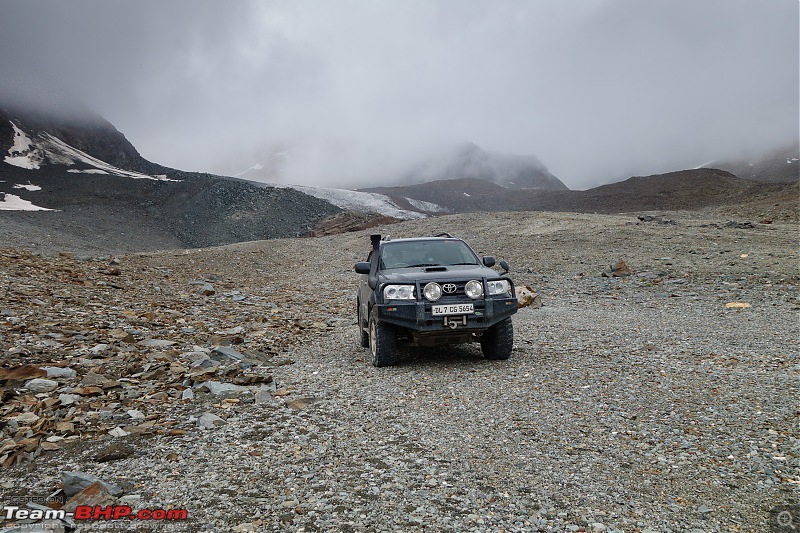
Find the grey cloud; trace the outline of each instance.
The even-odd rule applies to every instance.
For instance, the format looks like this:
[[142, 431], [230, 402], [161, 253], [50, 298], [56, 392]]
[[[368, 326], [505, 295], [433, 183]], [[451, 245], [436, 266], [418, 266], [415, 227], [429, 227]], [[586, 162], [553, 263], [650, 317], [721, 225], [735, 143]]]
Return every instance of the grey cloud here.
[[382, 179], [441, 148], [468, 141], [498, 152], [535, 155], [571, 188], [702, 164], [705, 160], [763, 150], [798, 140], [798, 5], [796, 1], [689, 0], [466, 1], [240, 1], [233, 3], [182, 0], [133, 2], [92, 0], [15, 2], [0, 1], [0, 67], [24, 79], [26, 73], [56, 80], [113, 123], [151, 160], [183, 169], [231, 173], [262, 161], [273, 150], [290, 149], [284, 168], [286, 181], [335, 185], [354, 185]]

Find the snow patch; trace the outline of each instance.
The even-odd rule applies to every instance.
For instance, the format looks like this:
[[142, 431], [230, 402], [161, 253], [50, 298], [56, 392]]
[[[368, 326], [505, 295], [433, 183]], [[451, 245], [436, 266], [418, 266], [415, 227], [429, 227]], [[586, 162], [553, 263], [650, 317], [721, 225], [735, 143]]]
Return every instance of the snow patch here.
[[15, 211], [55, 211], [57, 210], [40, 207], [15, 195], [5, 193], [4, 198], [0, 203], [0, 210]]
[[696, 170], [700, 169], [709, 168], [714, 164], [716, 163], [716, 160], [712, 160], [695, 167], [692, 168], [692, 170]]
[[67, 165], [72, 165], [78, 162], [88, 165], [112, 175], [137, 179], [147, 179], [159, 181], [168, 181], [177, 182], [181, 180], [173, 180], [158, 176], [152, 176], [132, 171], [121, 169], [103, 161], [69, 145], [63, 141], [45, 132], [42, 136], [44, 148], [51, 161]]
[[13, 122], [9, 121], [14, 129], [14, 143], [8, 151], [9, 155], [4, 158], [5, 162], [14, 166], [32, 170], [40, 168], [41, 157], [31, 139]]
[[437, 204], [420, 200], [405, 197], [405, 200], [409, 202], [412, 206], [419, 210], [434, 213], [438, 213], [447, 212], [447, 209]]
[[261, 164], [257, 162], [256, 164], [250, 167], [243, 171], [233, 175], [235, 176], [233, 177], [240, 177], [249, 172], [255, 170], [261, 170], [265, 167]]
[[106, 174], [137, 179], [145, 179], [177, 182], [182, 181], [169, 179], [164, 175], [152, 176], [132, 171], [125, 170], [114, 166], [71, 146], [60, 139], [46, 132], [39, 133], [35, 142], [13, 122], [11, 122], [14, 132], [14, 144], [9, 150], [9, 155], [3, 159], [6, 163], [23, 168], [34, 170], [39, 169], [42, 162], [46, 159], [51, 163], [72, 166], [78, 163], [94, 168], [84, 169], [71, 169], [67, 172], [95, 174]]
[[108, 172], [98, 169], [68, 169], [67, 172], [70, 173], [74, 173], [95, 174], [99, 174], [108, 175]]
[[17, 184], [13, 185], [13, 188], [22, 189], [24, 189], [30, 191], [37, 191], [41, 190], [41, 187], [29, 183], [27, 184]]
[[388, 196], [381, 194], [339, 189], [291, 185], [272, 185], [278, 187], [291, 188], [317, 198], [325, 200], [345, 210], [364, 213], [376, 213], [400, 219], [417, 219], [428, 217], [424, 213], [403, 209], [395, 204]]

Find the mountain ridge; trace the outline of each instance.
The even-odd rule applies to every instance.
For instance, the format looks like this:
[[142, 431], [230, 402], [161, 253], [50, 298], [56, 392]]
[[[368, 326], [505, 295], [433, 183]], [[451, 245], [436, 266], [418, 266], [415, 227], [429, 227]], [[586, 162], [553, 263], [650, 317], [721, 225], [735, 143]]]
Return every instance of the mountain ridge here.
[[468, 178], [480, 179], [511, 190], [526, 189], [568, 190], [567, 186], [549, 171], [539, 159], [532, 155], [517, 155], [503, 154], [487, 151], [472, 142], [465, 142], [451, 150], [442, 152], [418, 164], [399, 178], [399, 182], [412, 184], [453, 179]]
[[[771, 182], [741, 179], [728, 171], [706, 168], [632, 178], [582, 191], [570, 190], [534, 158], [510, 159], [505, 167], [497, 163], [500, 159], [472, 144], [462, 145], [455, 157], [418, 170], [416, 177], [439, 175], [459, 177], [407, 185], [350, 190], [265, 184], [233, 177], [176, 170], [144, 159], [123, 134], [101, 116], [92, 113], [79, 117], [24, 111], [0, 104], [0, 222], [10, 241], [32, 247], [78, 242], [90, 247], [126, 251], [206, 247], [245, 241], [351, 231], [392, 220], [474, 211], [566, 211], [610, 213], [656, 210], [702, 209], [746, 205], [760, 216], [797, 220], [798, 180]], [[796, 168], [798, 159], [780, 152], [781, 161], [766, 160], [759, 168], [766, 172]], [[539, 168], [539, 175], [515, 174], [520, 168]]]

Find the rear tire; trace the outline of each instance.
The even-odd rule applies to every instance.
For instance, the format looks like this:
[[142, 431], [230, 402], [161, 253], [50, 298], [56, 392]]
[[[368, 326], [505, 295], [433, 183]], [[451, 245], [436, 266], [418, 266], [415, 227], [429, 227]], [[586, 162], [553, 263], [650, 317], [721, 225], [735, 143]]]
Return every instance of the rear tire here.
[[489, 328], [482, 337], [481, 342], [481, 347], [484, 357], [491, 360], [506, 360], [510, 357], [513, 347], [513, 325], [510, 317], [509, 317]]
[[372, 362], [373, 366], [378, 367], [391, 366], [397, 363], [398, 359], [397, 348], [397, 337], [395, 329], [390, 325], [378, 322], [373, 312], [369, 322], [369, 343], [372, 356]]
[[359, 334], [359, 340], [361, 348], [365, 348], [370, 346], [369, 335], [366, 330], [366, 325], [362, 319], [361, 314], [361, 307], [360, 302], [357, 302], [357, 322]]

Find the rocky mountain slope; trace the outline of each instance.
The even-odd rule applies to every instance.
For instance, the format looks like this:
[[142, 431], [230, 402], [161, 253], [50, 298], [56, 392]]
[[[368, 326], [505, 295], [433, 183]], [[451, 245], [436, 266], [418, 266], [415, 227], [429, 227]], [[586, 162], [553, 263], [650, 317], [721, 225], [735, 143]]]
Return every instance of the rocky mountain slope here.
[[95, 242], [111, 249], [140, 250], [179, 247], [201, 247], [249, 240], [302, 235], [326, 218], [342, 210], [330, 203], [290, 188], [275, 188], [219, 176], [179, 171], [146, 161], [113, 125], [95, 115], [65, 118], [0, 107], [0, 191], [0, 219], [5, 230], [29, 236], [32, 244], [44, 241]]

